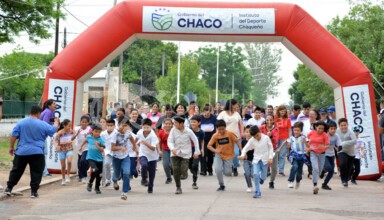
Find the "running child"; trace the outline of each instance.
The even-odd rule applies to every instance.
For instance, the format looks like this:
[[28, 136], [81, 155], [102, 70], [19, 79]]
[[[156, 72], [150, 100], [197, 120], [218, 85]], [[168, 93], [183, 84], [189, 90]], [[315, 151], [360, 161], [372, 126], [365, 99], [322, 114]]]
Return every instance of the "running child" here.
[[128, 117], [118, 117], [118, 129], [116, 133], [112, 138], [111, 143], [111, 149], [113, 153], [113, 159], [112, 161], [114, 173], [112, 180], [113, 182], [113, 186], [115, 190], [119, 190], [119, 186], [117, 182], [121, 176], [123, 183], [121, 199], [126, 200], [128, 191], [131, 189], [130, 184], [130, 162], [129, 153], [127, 147], [127, 143], [129, 139], [133, 145], [133, 150], [137, 152], [136, 144], [130, 131], [128, 131], [128, 127], [130, 124]]
[[264, 124], [265, 120], [262, 116], [262, 109], [259, 107], [257, 105], [254, 111], [254, 117], [248, 120], [247, 124], [246, 125], [254, 126], [255, 125], [259, 127], [263, 124]]
[[[244, 174], [247, 186], [247, 188], [246, 192], [251, 193], [252, 191], [252, 183], [253, 169], [253, 165], [252, 165], [254, 150], [249, 150], [246, 155], [244, 162], [243, 161]], [[250, 125], [247, 125], [244, 130], [244, 134], [245, 138], [242, 139], [242, 146], [246, 146], [247, 143], [251, 137], [250, 132]]]
[[[215, 154], [215, 170], [217, 177], [219, 185], [218, 191], [224, 191], [225, 189], [224, 180], [223, 175], [227, 176], [231, 176], [232, 173], [233, 159], [235, 156], [234, 148], [236, 143], [241, 149], [241, 143], [238, 138], [236, 134], [226, 129], [226, 124], [224, 120], [221, 119], [216, 121], [216, 128], [217, 132], [213, 135], [207, 146], [207, 148]], [[216, 148], [213, 148], [213, 144], [215, 144]]]
[[257, 198], [261, 197], [260, 185], [263, 184], [267, 176], [267, 172], [268, 164], [271, 164], [273, 160], [273, 156], [274, 156], [272, 143], [270, 139], [267, 135], [262, 134], [257, 126], [252, 126], [250, 129], [251, 138], [243, 149], [239, 158], [240, 160], [244, 160], [245, 156], [249, 150], [254, 150], [252, 165], [253, 164], [255, 191], [253, 198]]
[[360, 171], [361, 162], [361, 158], [363, 158], [365, 153], [363, 140], [359, 138], [361, 127], [356, 125], [352, 129], [356, 136], [355, 152], [355, 156], [352, 167], [351, 176], [351, 183], [355, 185], [357, 185], [357, 184], [356, 180], [359, 175]]
[[327, 131], [327, 126], [325, 122], [318, 120], [314, 125], [314, 129], [316, 130], [312, 130], [307, 136], [309, 143], [310, 147], [309, 148], [310, 160], [312, 165], [313, 183], [313, 194], [318, 194], [319, 189], [317, 185], [320, 173], [321, 173], [324, 166], [325, 160], [325, 152], [329, 149], [330, 143], [329, 136], [328, 138]]
[[80, 126], [76, 128], [74, 134], [75, 132], [76, 145], [78, 152], [78, 164], [77, 162], [78, 170], [78, 179], [79, 183], [80, 181], [84, 184], [88, 183], [87, 182], [87, 178], [88, 162], [86, 159], [87, 154], [88, 150], [88, 146], [86, 143], [81, 149], [80, 147], [84, 142], [87, 136], [88, 135], [92, 133], [92, 129], [89, 125], [90, 121], [90, 117], [87, 115], [83, 115], [80, 119]]
[[198, 140], [199, 144], [198, 146], [194, 145], [192, 147], [192, 156], [194, 153], [197, 146], [200, 150], [201, 154], [196, 160], [193, 156], [189, 160], [189, 168], [191, 172], [193, 175], [193, 181], [192, 188], [194, 189], [198, 189], [197, 183], [198, 175], [199, 164], [201, 157], [204, 157], [204, 140], [205, 136], [204, 132], [200, 128], [201, 120], [201, 116], [196, 114], [191, 117], [190, 121], [190, 125], [192, 130], [196, 136]]
[[113, 155], [112, 157], [111, 144], [112, 138], [116, 135], [117, 131], [115, 129], [115, 121], [112, 119], [108, 119], [106, 122], [106, 126], [107, 130], [106, 130], [101, 133], [101, 137], [102, 137], [105, 143], [103, 167], [104, 173], [103, 171], [103, 175], [102, 182], [105, 187], [108, 187], [111, 183], [111, 173], [112, 163]]
[[165, 118], [164, 121], [164, 125], [163, 129], [160, 130], [158, 134], [160, 145], [161, 143], [161, 151], [159, 151], [159, 154], [161, 154], [163, 158], [162, 162], [163, 164], [164, 171], [166, 175], [166, 180], [165, 184], [170, 184], [172, 181], [172, 175], [171, 177], [172, 171], [171, 154], [170, 150], [168, 146], [168, 138], [173, 125], [172, 123], [172, 119], [170, 118]]
[[96, 179], [95, 188], [96, 195], [97, 194], [101, 194], [100, 187], [102, 177], [103, 165], [103, 158], [102, 153], [104, 152], [105, 144], [104, 140], [100, 137], [101, 131], [102, 133], [102, 129], [101, 125], [98, 125], [98, 124], [93, 127], [92, 134], [89, 134], [86, 138], [81, 147], [82, 147], [86, 144], [88, 144], [88, 149], [87, 158], [89, 165], [92, 170], [89, 182], [87, 186], [87, 191], [90, 192], [92, 191], [92, 186], [95, 179]]
[[[60, 164], [61, 162], [62, 185], [66, 185], [66, 183], [70, 183], [70, 178], [69, 176], [71, 169], [73, 153], [73, 145], [72, 143], [75, 138], [74, 133], [74, 132], [71, 128], [71, 121], [67, 119], [66, 119], [61, 122], [61, 123], [57, 133], [54, 140], [54, 144], [56, 148], [56, 150], [59, 152]], [[66, 172], [67, 174], [66, 178], [65, 176]], [[66, 166], [66, 161], [67, 163], [67, 167]], [[66, 167], [67, 168], [67, 173], [66, 171]]]
[[140, 166], [140, 161], [138, 160], [138, 156], [137, 152], [139, 151], [139, 147], [137, 144], [137, 140], [138, 142], [137, 136], [133, 131], [133, 126], [131, 123], [130, 126], [128, 124], [128, 130], [130, 131], [133, 138], [136, 143], [137, 151], [133, 150], [133, 145], [131, 141], [127, 141], [127, 146], [128, 152], [130, 159], [130, 179], [133, 179], [133, 177], [137, 178], [139, 174], [138, 169], [138, 163]]
[[[173, 174], [176, 186], [176, 190], [175, 194], [182, 194], [181, 183], [181, 176], [188, 177], [188, 170], [189, 160], [192, 155], [192, 150], [191, 139], [194, 146], [198, 146], [199, 144], [198, 140], [193, 131], [184, 125], [185, 119], [182, 115], [178, 115], [174, 117], [174, 126], [171, 130], [168, 139], [168, 146], [171, 152], [171, 158], [173, 169]], [[199, 158], [200, 153], [200, 149], [196, 148], [193, 156], [195, 159]]]
[[139, 155], [141, 167], [141, 178], [142, 176], [141, 184], [148, 187], [148, 193], [153, 193], [153, 189], [156, 170], [157, 162], [158, 158], [159, 160], [159, 155], [157, 154], [156, 149], [158, 145], [158, 139], [155, 132], [152, 128], [153, 123], [152, 123], [151, 119], [147, 118], [142, 120], [142, 129], [138, 131], [137, 136], [138, 142], [137, 140], [137, 145], [139, 145]]
[[107, 119], [103, 118], [101, 118], [99, 122], [102, 128], [102, 132], [106, 130], [107, 130]]

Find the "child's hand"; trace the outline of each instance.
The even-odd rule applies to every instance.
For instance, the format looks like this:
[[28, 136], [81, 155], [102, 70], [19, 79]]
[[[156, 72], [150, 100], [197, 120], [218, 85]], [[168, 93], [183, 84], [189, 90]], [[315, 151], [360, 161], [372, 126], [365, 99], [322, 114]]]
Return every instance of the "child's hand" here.
[[177, 150], [175, 149], [172, 150], [173, 155], [177, 155]]
[[159, 156], [162, 157], [163, 156], [163, 152], [161, 151], [159, 151]]
[[222, 148], [220, 146], [216, 148], [215, 153], [221, 153], [222, 152]]
[[81, 146], [78, 151], [80, 154], [81, 154], [83, 150]]
[[238, 156], [239, 161], [240, 160], [244, 160], [245, 158], [245, 156]]
[[199, 155], [195, 153], [194, 153], [193, 157], [194, 159], [198, 159], [199, 157]]
[[99, 147], [99, 142], [95, 142], [95, 146], [98, 147]]
[[121, 146], [121, 152], [126, 152], [127, 150], [128, 149], [124, 146]]
[[268, 163], [271, 164], [273, 163], [273, 159], [269, 159]]
[[201, 151], [201, 156], [204, 157], [205, 153], [204, 155], [204, 150]]

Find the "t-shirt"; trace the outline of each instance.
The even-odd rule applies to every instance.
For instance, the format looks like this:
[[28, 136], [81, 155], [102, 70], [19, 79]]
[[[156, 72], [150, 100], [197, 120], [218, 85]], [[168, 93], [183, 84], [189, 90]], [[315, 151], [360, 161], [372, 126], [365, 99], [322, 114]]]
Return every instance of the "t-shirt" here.
[[254, 149], [254, 155], [252, 163], [257, 164], [261, 160], [263, 164], [267, 164], [269, 159], [273, 159], [274, 156], [272, 143], [270, 139], [267, 135], [261, 134], [261, 136], [260, 140], [258, 140], [253, 137], [251, 137], [248, 141], [247, 146], [246, 144], [242, 150], [241, 155], [241, 156], [245, 156], [246, 152], [250, 150]]
[[169, 150], [168, 143], [168, 141], [169, 133], [167, 133], [162, 129], [161, 129], [158, 134], [159, 140], [160, 138], [161, 145], [161, 149], [164, 150]]
[[206, 118], [203, 114], [201, 117], [202, 121], [200, 126], [201, 130], [203, 130], [205, 134], [205, 138], [204, 140], [207, 145], [208, 143], [212, 137], [215, 132], [216, 134], [216, 129], [215, 125], [217, 120], [217, 118], [215, 115], [211, 114], [209, 118]]
[[330, 145], [330, 141], [328, 136], [327, 133], [323, 132], [320, 134], [316, 131], [314, 130], [310, 132], [307, 137], [309, 139], [310, 149], [312, 151], [318, 154], [323, 153], [327, 150], [327, 148], [323, 148], [322, 145]]
[[111, 149], [111, 142], [113, 137], [117, 132], [118, 131], [114, 130], [109, 134], [107, 130], [106, 130], [101, 133], [101, 137], [104, 139], [105, 143], [105, 147], [104, 151], [105, 155], [110, 155], [112, 154]]
[[147, 118], [149, 118], [152, 122], [152, 127], [155, 128], [156, 128], [156, 125], [158, 121], [162, 115], [160, 112], [158, 112], [155, 114], [154, 114], [150, 112], [150, 113], [147, 114]]
[[355, 159], [361, 159], [362, 153], [362, 149], [364, 149], [365, 142], [362, 139], [358, 138], [356, 139], [355, 150]]
[[274, 122], [275, 126], [277, 126], [279, 130], [279, 140], [285, 140], [289, 138], [289, 131], [291, 128], [291, 122], [289, 118], [276, 118]]
[[17, 123], [12, 132], [12, 136], [18, 138], [17, 148], [14, 153], [19, 156], [31, 155], [38, 154], [44, 154], [45, 139], [49, 136], [53, 136], [56, 131], [56, 127], [52, 126], [45, 122], [39, 119], [31, 117], [23, 119], [18, 123]]
[[241, 138], [239, 124], [242, 120], [240, 115], [238, 112], [234, 112], [231, 116], [226, 113], [228, 112], [225, 111], [223, 111], [218, 115], [217, 120], [224, 120], [226, 123], [226, 128], [227, 130], [232, 132], [236, 135], [238, 139]]
[[292, 128], [294, 124], [297, 120], [298, 122], [298, 117], [294, 117], [292, 114], [290, 115], [289, 116], [291, 123]]
[[384, 127], [384, 116], [382, 116], [379, 121], [379, 127]]
[[[138, 156], [134, 150], [133, 149], [133, 145], [131, 141], [129, 139], [127, 142], [127, 146], [129, 157], [138, 157]], [[136, 140], [137, 137], [138, 136], [133, 133], [131, 133], [133, 139]], [[138, 147], [137, 145], [136, 147]], [[138, 149], [139, 151], [139, 148]]]
[[40, 118], [40, 120], [44, 121], [49, 124], [52, 125], [55, 123], [51, 120], [56, 116], [54, 116], [54, 112], [48, 108], [47, 108], [41, 113]]
[[258, 119], [252, 118], [248, 120], [247, 124], [245, 125], [255, 126], [255, 125], [259, 127], [265, 122], [265, 119], [262, 117], [261, 117]]
[[[81, 128], [81, 126], [75, 128], [74, 132], [76, 135], [80, 128], [81, 132], [76, 136], [76, 146], [78, 150], [80, 147], [86, 139], [87, 135], [89, 135], [92, 131], [91, 127], [89, 126], [88, 126], [84, 129]], [[83, 147], [82, 151], [87, 151], [88, 149], [88, 144], [85, 144]]]
[[303, 130], [302, 134], [304, 135], [308, 135], [311, 130], [312, 130], [311, 125], [312, 124], [308, 121], [310, 120], [309, 115], [305, 115], [302, 113], [300, 113], [296, 121], [298, 122], [302, 122], [304, 124], [303, 126]]
[[290, 136], [287, 140], [288, 144], [289, 142], [291, 146], [291, 151], [296, 152], [298, 154], [305, 154], [305, 149], [306, 137], [303, 135], [301, 135], [297, 137], [293, 136]]
[[[148, 160], [149, 161], [153, 161], [158, 160], [158, 154], [156, 148], [157, 143], [158, 145], [158, 139], [154, 131], [152, 129], [150, 132], [147, 136], [144, 135], [143, 130], [139, 130], [141, 131], [138, 131], [137, 136], [138, 140], [137, 145], [139, 145], [139, 157], [145, 156]], [[141, 141], [145, 141], [146, 142], [153, 147], [155, 147], [155, 150], [153, 151], [149, 149], [146, 145], [142, 144], [141, 145]]]
[[[111, 140], [112, 145], [113, 144], [116, 144], [116, 146], [123, 146], [127, 147], [127, 143], [130, 138], [132, 135], [133, 134], [129, 131], [127, 131], [127, 132], [123, 134], [119, 132], [116, 132], [116, 134], [114, 134]], [[119, 159], [123, 159], [127, 157], [129, 155], [128, 148], [127, 150], [123, 152], [124, 151], [112, 151], [114, 157]]]
[[[58, 132], [56, 135], [57, 139], [58, 137], [58, 142], [60, 149], [59, 151], [62, 152], [66, 152], [72, 150], [73, 150], [73, 146], [72, 141], [73, 131], [72, 131], [69, 133], [64, 133], [64, 129], [63, 132]], [[66, 142], [68, 143], [65, 143]], [[64, 143], [66, 144], [63, 144]]]
[[105, 142], [101, 136], [97, 138], [93, 137], [91, 134], [87, 136], [86, 139], [88, 143], [88, 151], [86, 159], [88, 160], [90, 159], [99, 162], [103, 162], [103, 159], [102, 152], [96, 147], [95, 142], [99, 142], [99, 146], [105, 148]]
[[[249, 150], [246, 154], [247, 156], [246, 160], [251, 161], [252, 163], [253, 159], [254, 149], [251, 149], [253, 150]], [[242, 146], [246, 146], [246, 145], [248, 141], [248, 139], [247, 141], [244, 137], [242, 140]]]
[[223, 160], [228, 160], [233, 158], [234, 157], [235, 157], [234, 149], [234, 145], [238, 139], [237, 136], [233, 132], [226, 130], [226, 131], [223, 136], [218, 133], [215, 133], [212, 137], [208, 145], [213, 146], [211, 145], [216, 144], [216, 149], [220, 148], [222, 149], [219, 155]]
[[[277, 127], [276, 126], [272, 126], [274, 127], [270, 130], [271, 134], [271, 136], [269, 136], [271, 140], [274, 150], [277, 148], [279, 137], [279, 132]], [[264, 134], [268, 136], [268, 132], [269, 130], [267, 129], [266, 125], [262, 125], [261, 127], [260, 125], [260, 131]]]
[[340, 153], [345, 153], [352, 157], [355, 155], [354, 149], [356, 142], [356, 137], [353, 131], [349, 129], [345, 132], [342, 132], [340, 128], [336, 130], [336, 132], [340, 138], [342, 147], [341, 151], [337, 152]]
[[[200, 151], [202, 148], [201, 144], [204, 139], [205, 136], [204, 131], [203, 132], [200, 128], [197, 132], [191, 129], [193, 131], [197, 138], [199, 143], [199, 147]], [[195, 147], [192, 141], [191, 143], [193, 148]]]
[[330, 157], [335, 156], [335, 151], [334, 147], [335, 147], [341, 146], [341, 141], [338, 135], [335, 133], [332, 137], [329, 133], [328, 136], [330, 140], [330, 147], [325, 153], [325, 155]]

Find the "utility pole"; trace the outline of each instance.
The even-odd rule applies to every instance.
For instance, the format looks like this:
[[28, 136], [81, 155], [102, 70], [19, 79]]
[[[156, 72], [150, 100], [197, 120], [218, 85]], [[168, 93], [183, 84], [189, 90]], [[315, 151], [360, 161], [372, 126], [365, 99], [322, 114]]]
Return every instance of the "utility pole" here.
[[163, 52], [162, 55], [162, 76], [164, 76], [165, 72], [165, 52]]
[[67, 44], [67, 34], [66, 27], [64, 27], [64, 35], [63, 48], [66, 48]]
[[[59, 16], [56, 18], [56, 22], [55, 37], [55, 47], [54, 56], [57, 56], [58, 52], [59, 38]], [[59, 14], [60, 6], [59, 1], [57, 4], [57, 13]]]

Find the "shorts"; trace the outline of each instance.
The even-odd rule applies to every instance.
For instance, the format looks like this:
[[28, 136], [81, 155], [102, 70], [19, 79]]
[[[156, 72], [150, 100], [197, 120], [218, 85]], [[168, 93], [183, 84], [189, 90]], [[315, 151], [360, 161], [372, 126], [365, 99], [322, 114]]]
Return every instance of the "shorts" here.
[[70, 151], [63, 152], [59, 152], [59, 159], [61, 160], [65, 160], [67, 156], [72, 156], [73, 154], [73, 150], [68, 150]]

